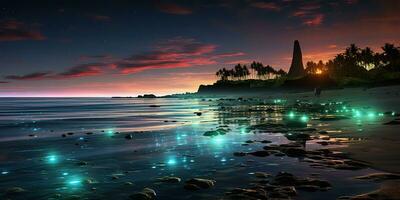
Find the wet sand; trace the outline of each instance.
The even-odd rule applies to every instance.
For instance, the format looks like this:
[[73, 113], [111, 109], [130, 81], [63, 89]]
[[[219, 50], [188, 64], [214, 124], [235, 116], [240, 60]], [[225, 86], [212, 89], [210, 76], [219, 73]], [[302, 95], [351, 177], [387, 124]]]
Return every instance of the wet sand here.
[[[363, 140], [353, 142], [344, 148], [340, 148], [339, 150], [349, 153], [351, 158], [369, 163], [371, 167], [389, 172], [400, 173], [400, 125], [392, 125], [376, 124], [362, 130], [362, 133], [350, 131], [336, 134], [331, 134], [332, 136], [343, 137], [357, 138], [361, 137]], [[321, 97], [314, 97], [313, 92], [297, 93], [290, 93], [275, 95], [267, 95], [268, 97], [277, 98], [282, 95], [287, 99], [292, 99], [307, 100], [315, 102], [334, 101], [342, 101], [361, 106], [374, 108], [378, 110], [389, 111], [395, 111], [396, 113], [400, 113], [400, 86], [392, 86], [388, 87], [380, 87], [368, 89], [358, 88], [352, 88], [340, 90], [335, 90], [323, 91]]]

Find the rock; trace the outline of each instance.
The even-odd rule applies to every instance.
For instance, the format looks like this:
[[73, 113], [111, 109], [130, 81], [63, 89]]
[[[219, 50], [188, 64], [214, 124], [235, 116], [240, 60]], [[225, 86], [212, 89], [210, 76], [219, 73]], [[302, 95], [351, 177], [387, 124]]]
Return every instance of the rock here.
[[92, 184], [96, 182], [92, 179], [85, 179], [85, 183], [88, 184]]
[[372, 173], [367, 175], [355, 177], [355, 179], [367, 180], [378, 181], [391, 180], [400, 179], [400, 174], [386, 173]]
[[8, 188], [5, 190], [5, 194], [8, 195], [12, 195], [19, 194], [25, 192], [26, 192], [26, 190], [20, 187], [10, 187], [12, 188]]
[[286, 154], [281, 152], [276, 152], [278, 153], [274, 153], [273, 155], [279, 157], [286, 156]]
[[238, 157], [242, 157], [246, 155], [246, 153], [242, 152], [234, 152], [233, 155]]
[[86, 135], [92, 135], [94, 133], [92, 132], [86, 132]]
[[181, 182], [181, 179], [179, 177], [165, 176], [164, 177], [158, 178], [157, 179], [158, 182], [171, 183], [177, 183]]
[[326, 115], [319, 118], [320, 121], [334, 121], [346, 119], [349, 119], [349, 117], [340, 115]]
[[268, 140], [263, 140], [261, 141], [259, 142], [261, 143], [265, 143], [263, 144], [272, 143], [272, 141]]
[[251, 143], [253, 143], [255, 142], [251, 140], [248, 140], [244, 142], [249, 144]]
[[129, 181], [128, 181], [124, 183], [124, 185], [129, 186], [129, 185], [133, 185], [133, 183]]
[[37, 137], [37, 135], [35, 134], [30, 134], [27, 136], [32, 137]]
[[273, 185], [288, 186], [295, 186], [297, 182], [297, 178], [293, 175], [289, 173], [285, 172], [279, 172], [274, 178], [272, 182]]
[[254, 151], [256, 152], [252, 152], [248, 153], [248, 154], [258, 157], [265, 157], [270, 155], [271, 154], [267, 151]]
[[153, 94], [146, 94], [142, 95], [138, 95], [137, 98], [157, 98], [157, 96]]
[[400, 121], [396, 120], [393, 120], [391, 121], [383, 124], [386, 125], [400, 125]]
[[192, 184], [185, 184], [184, 187], [184, 189], [192, 191], [200, 190], [201, 188], [199, 186]]
[[308, 192], [312, 192], [319, 191], [320, 189], [320, 187], [312, 185], [302, 185], [295, 187], [299, 190], [307, 191]]
[[303, 65], [302, 58], [302, 54], [299, 42], [300, 41], [296, 40], [294, 42], [293, 54], [291, 66], [288, 73], [288, 77], [291, 79], [300, 78], [304, 76], [305, 75], [305, 71]]
[[267, 173], [261, 172], [255, 172], [254, 175], [258, 178], [267, 178], [271, 176], [272, 175]]
[[305, 150], [297, 148], [289, 148], [285, 149], [280, 150], [288, 156], [291, 157], [301, 157], [305, 156], [305, 155], [307, 152]]
[[194, 112], [194, 114], [198, 115], [196, 116], [201, 116], [202, 114], [202, 112]]
[[269, 197], [274, 198], [284, 198], [291, 199], [287, 197], [292, 197], [297, 195], [297, 191], [296, 191], [295, 187], [291, 186], [286, 186], [282, 187], [277, 187], [270, 191], [269, 196]]
[[210, 188], [214, 186], [215, 182], [214, 180], [205, 179], [197, 178], [193, 178], [191, 179], [186, 181], [185, 183], [187, 184], [191, 184], [199, 187], [200, 188], [206, 189]]
[[332, 187], [332, 186], [328, 181], [316, 179], [307, 178], [305, 179], [301, 179], [297, 181], [298, 186], [317, 186], [320, 190], [324, 190]]
[[208, 137], [212, 136], [225, 135], [228, 131], [228, 130], [220, 128], [219, 129], [211, 131], [207, 131], [202, 135], [204, 136], [208, 136]]
[[74, 135], [74, 133], [72, 132], [68, 132], [67, 135]]
[[264, 190], [260, 188], [254, 189], [248, 189], [236, 188], [226, 193], [225, 194], [228, 199], [239, 199], [254, 200], [263, 199], [267, 199], [267, 192]]
[[156, 193], [153, 189], [149, 188], [144, 188], [142, 191], [129, 196], [130, 199], [135, 200], [152, 200], [156, 199]]
[[80, 161], [76, 164], [80, 166], [84, 166], [88, 164], [86, 161]]
[[161, 107], [158, 105], [149, 105], [149, 107]]
[[309, 140], [311, 139], [309, 134], [303, 133], [287, 133], [289, 134], [285, 134], [285, 137], [290, 140], [296, 141], [300, 141]]
[[64, 138], [68, 135], [65, 134], [60, 135]]
[[126, 136], [125, 134], [125, 139], [129, 140], [133, 139], [133, 135], [131, 134], [127, 134]]

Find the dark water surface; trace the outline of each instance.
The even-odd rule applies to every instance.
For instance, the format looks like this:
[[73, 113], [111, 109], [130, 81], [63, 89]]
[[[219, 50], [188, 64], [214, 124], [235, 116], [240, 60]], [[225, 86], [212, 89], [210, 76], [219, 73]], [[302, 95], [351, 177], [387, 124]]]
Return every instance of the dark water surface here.
[[[249, 152], [261, 149], [266, 144], [256, 143], [245, 146], [241, 144], [248, 140], [271, 140], [273, 145], [290, 142], [280, 133], [260, 132], [256, 133], [247, 131], [247, 127], [261, 119], [275, 121], [282, 117], [277, 113], [248, 115], [248, 113], [233, 115], [220, 111], [217, 100], [185, 99], [119, 99], [97, 98], [0, 98], [0, 193], [0, 198], [21, 199], [60, 199], [79, 196], [84, 199], [124, 199], [146, 187], [153, 188], [157, 193], [158, 199], [216, 199], [223, 197], [224, 193], [235, 187], [246, 187], [255, 180], [254, 172], [264, 172], [275, 174], [281, 171], [286, 171], [301, 177], [309, 177], [313, 174], [321, 179], [328, 180], [333, 186], [331, 190], [311, 193], [300, 191], [296, 199], [335, 199], [340, 196], [363, 193], [377, 188], [378, 184], [352, 179], [352, 177], [366, 174], [377, 171], [368, 168], [354, 171], [346, 170], [311, 168], [307, 162], [302, 162], [300, 158], [271, 156], [267, 157], [234, 157], [233, 152]], [[192, 192], [183, 189], [184, 180], [196, 177], [217, 180], [214, 188]], [[310, 121], [313, 126], [320, 127], [334, 131], [336, 126], [358, 129], [353, 124], [340, 122], [335, 124], [327, 122], [323, 123]], [[227, 134], [214, 137], [204, 137], [203, 133], [222, 125], [228, 126], [230, 130]], [[157, 183], [156, 179], [164, 176], [176, 176], [182, 178], [182, 183]], [[21, 187], [27, 191], [11, 196], [6, 195], [4, 191], [11, 187]], [[320, 145], [310, 142], [306, 148], [320, 148]], [[124, 138], [128, 132], [133, 137], [129, 140]], [[202, 111], [202, 116], [195, 116], [195, 111]]]

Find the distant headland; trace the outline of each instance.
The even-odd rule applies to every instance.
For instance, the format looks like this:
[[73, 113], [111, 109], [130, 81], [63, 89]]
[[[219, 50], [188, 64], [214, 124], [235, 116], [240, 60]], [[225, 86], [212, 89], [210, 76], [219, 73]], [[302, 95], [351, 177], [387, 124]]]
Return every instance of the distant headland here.
[[362, 49], [352, 44], [341, 53], [337, 55], [332, 59], [326, 62], [320, 61], [316, 63], [312, 61], [306, 63], [306, 67], [303, 66], [302, 52], [299, 41], [294, 41], [292, 62], [288, 73], [281, 69], [277, 70], [273, 67], [269, 65], [265, 66], [262, 63], [254, 61], [248, 66], [244, 64], [237, 64], [231, 69], [222, 68], [215, 73], [219, 80], [211, 85], [200, 85], [197, 94], [206, 95], [210, 94], [249, 93], [261, 93], [267, 91], [281, 90], [298, 91], [310, 90], [315, 88], [330, 89], [349, 87], [373, 87], [400, 84], [400, 48], [388, 43], [383, 45], [381, 53], [375, 53], [368, 47]]

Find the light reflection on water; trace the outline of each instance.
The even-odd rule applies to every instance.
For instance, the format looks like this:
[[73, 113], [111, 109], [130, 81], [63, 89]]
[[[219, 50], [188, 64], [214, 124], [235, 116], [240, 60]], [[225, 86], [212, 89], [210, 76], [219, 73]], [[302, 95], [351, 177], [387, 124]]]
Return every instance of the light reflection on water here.
[[[75, 194], [92, 198], [101, 198], [111, 194], [117, 199], [124, 199], [135, 191], [139, 191], [144, 187], [153, 187], [161, 199], [173, 197], [179, 199], [200, 198], [202, 194], [194, 194], [182, 189], [182, 184], [171, 185], [155, 184], [156, 179], [163, 176], [180, 176], [183, 180], [195, 177], [211, 178], [217, 180], [216, 188], [206, 192], [211, 195], [221, 196], [230, 187], [246, 187], [246, 183], [253, 180], [249, 173], [260, 171], [274, 174], [280, 171], [288, 171], [300, 176], [308, 176], [312, 173], [318, 173], [335, 184], [333, 190], [321, 194], [317, 193], [312, 196], [301, 194], [299, 198], [319, 199], [321, 195], [335, 198], [344, 191], [363, 192], [373, 189], [377, 185], [354, 181], [347, 178], [373, 171], [369, 169], [354, 172], [333, 170], [313, 169], [296, 158], [270, 156], [266, 158], [248, 157], [234, 157], [232, 153], [237, 151], [248, 152], [261, 149], [265, 144], [257, 143], [243, 145], [246, 140], [271, 140], [273, 145], [290, 142], [280, 133], [260, 132], [256, 134], [248, 130], [248, 126], [263, 122], [281, 122], [286, 115], [279, 111], [283, 110], [282, 100], [269, 108], [275, 111], [259, 111], [266, 107], [258, 106], [250, 108], [259, 110], [255, 112], [244, 106], [235, 106], [234, 111], [218, 110], [217, 103], [193, 99], [137, 99], [121, 100], [99, 99], [1, 99], [0, 126], [2, 130], [0, 137], [2, 144], [0, 148], [0, 187], [13, 186], [23, 187], [33, 192], [15, 198], [49, 198], [57, 194], [64, 196]], [[354, 128], [353, 123], [338, 121], [333, 127], [331, 123], [314, 122], [308, 115], [287, 113], [290, 118], [298, 118], [311, 126], [323, 127], [329, 131], [339, 131], [338, 127], [345, 130]], [[215, 130], [220, 124], [231, 130], [227, 134], [213, 137], [201, 136], [206, 131]], [[362, 118], [361, 114], [350, 122], [356, 121], [361, 127], [365, 121], [371, 122], [377, 116], [368, 114]], [[144, 131], [154, 130], [150, 132], [134, 132], [130, 140], [125, 139], [123, 132]], [[61, 133], [74, 132], [75, 134], [62, 138]], [[192, 113], [197, 111], [203, 111], [200, 117]], [[33, 133], [37, 134], [35, 139], [26, 135]], [[94, 135], [85, 135], [89, 131], [93, 131]], [[311, 142], [310, 148], [319, 146]], [[149, 105], [160, 105], [160, 107], [149, 107]], [[124, 184], [131, 181], [132, 185]]]

